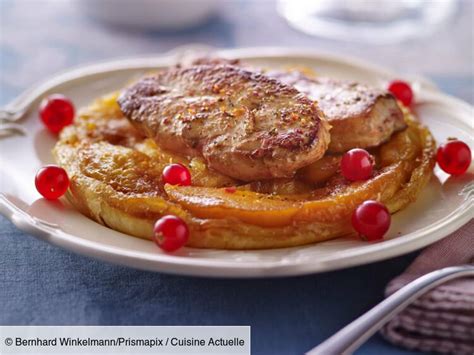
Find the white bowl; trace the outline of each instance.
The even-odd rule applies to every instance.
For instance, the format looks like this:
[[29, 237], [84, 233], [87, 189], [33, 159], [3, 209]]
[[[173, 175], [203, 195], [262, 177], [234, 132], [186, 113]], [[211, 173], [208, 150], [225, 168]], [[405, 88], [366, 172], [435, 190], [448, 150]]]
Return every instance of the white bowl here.
[[107, 23], [126, 27], [153, 30], [177, 30], [189, 27], [195, 26], [207, 20], [210, 16], [214, 14], [219, 0], [120, 0], [78, 0], [79, 8], [87, 14], [97, 20]]

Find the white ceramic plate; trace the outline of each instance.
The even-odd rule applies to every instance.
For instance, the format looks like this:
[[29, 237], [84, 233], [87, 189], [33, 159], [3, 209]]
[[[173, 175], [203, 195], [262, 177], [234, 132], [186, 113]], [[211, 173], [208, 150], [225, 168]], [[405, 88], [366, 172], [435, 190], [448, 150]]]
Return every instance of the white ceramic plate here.
[[[384, 241], [373, 244], [353, 239], [338, 239], [308, 246], [272, 250], [246, 251], [205, 250], [184, 248], [175, 254], [163, 254], [152, 242], [134, 238], [107, 228], [83, 216], [70, 206], [65, 199], [55, 202], [44, 201], [34, 189], [34, 175], [38, 168], [53, 161], [50, 152], [56, 139], [43, 128], [37, 117], [38, 100], [47, 93], [58, 92], [71, 97], [78, 107], [86, 104], [96, 97], [119, 88], [131, 78], [150, 70], [173, 63], [181, 52], [177, 51], [163, 56], [129, 59], [83, 67], [63, 73], [26, 92], [5, 108], [12, 112], [6, 119], [14, 119], [16, 112], [29, 108], [18, 123], [24, 129], [25, 135], [10, 135], [0, 139], [0, 160], [1, 186], [0, 211], [19, 228], [46, 241], [75, 252], [104, 260], [137, 268], [170, 273], [219, 277], [267, 277], [308, 274], [349, 267], [394, 257], [424, 247], [450, 234], [472, 218], [473, 184], [473, 166], [469, 173], [459, 178], [451, 178], [436, 168], [435, 176], [416, 202], [394, 216], [391, 228]], [[243, 58], [250, 63], [272, 67], [304, 65], [311, 67], [320, 75], [357, 80], [384, 87], [388, 80], [400, 77], [392, 72], [356, 60], [339, 58], [307, 50], [264, 48], [217, 51], [220, 56]], [[427, 80], [412, 80], [417, 100], [416, 111], [421, 121], [430, 127], [438, 141], [443, 142], [450, 136], [462, 139], [474, 148], [472, 126], [473, 109], [470, 105], [440, 93]]]

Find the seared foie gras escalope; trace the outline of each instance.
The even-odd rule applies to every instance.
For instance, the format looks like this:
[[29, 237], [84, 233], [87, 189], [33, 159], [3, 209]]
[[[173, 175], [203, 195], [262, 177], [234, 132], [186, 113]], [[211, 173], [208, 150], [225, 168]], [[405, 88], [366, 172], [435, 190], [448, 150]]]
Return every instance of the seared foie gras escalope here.
[[325, 115], [332, 127], [331, 132], [331, 140], [328, 151], [336, 153], [343, 152], [353, 148], [368, 148], [377, 146], [387, 141], [393, 133], [407, 127], [402, 112], [393, 96], [388, 92], [358, 83], [324, 78], [310, 78], [297, 71], [287, 72], [273, 71], [267, 73], [270, 77], [274, 77], [286, 84], [291, 85], [311, 99], [317, 101], [318, 105]]
[[237, 66], [222, 64], [206, 64], [187, 67], [174, 67], [142, 79], [121, 93], [118, 102], [124, 115], [141, 131], [154, 140], [163, 149], [189, 156], [202, 156], [210, 168], [238, 180], [249, 181], [293, 176], [296, 170], [320, 159], [324, 154], [329, 143], [329, 125], [315, 103], [293, 87], [259, 73], [246, 70]]

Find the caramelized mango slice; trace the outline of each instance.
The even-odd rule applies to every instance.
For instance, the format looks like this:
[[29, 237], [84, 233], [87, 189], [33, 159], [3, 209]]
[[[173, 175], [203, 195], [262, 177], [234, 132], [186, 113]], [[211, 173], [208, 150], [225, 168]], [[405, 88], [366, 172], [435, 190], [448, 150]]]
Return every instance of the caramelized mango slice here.
[[232, 194], [223, 189], [202, 187], [165, 185], [165, 190], [170, 200], [182, 206], [196, 216], [202, 218], [234, 218], [250, 224], [269, 227], [285, 226], [297, 222], [306, 222], [315, 221], [328, 223], [347, 218], [358, 204], [367, 199], [385, 199], [391, 197], [405, 179], [404, 164], [400, 163], [389, 168], [374, 178], [365, 182], [327, 188], [313, 192], [313, 194], [324, 193], [325, 197], [314, 200], [310, 194], [282, 196], [278, 195], [261, 194], [253, 191], [238, 190]]
[[322, 183], [326, 181], [331, 177], [338, 172], [342, 155], [325, 155], [324, 157], [317, 161], [303, 168], [298, 171], [297, 176], [298, 177], [307, 183], [313, 184]]

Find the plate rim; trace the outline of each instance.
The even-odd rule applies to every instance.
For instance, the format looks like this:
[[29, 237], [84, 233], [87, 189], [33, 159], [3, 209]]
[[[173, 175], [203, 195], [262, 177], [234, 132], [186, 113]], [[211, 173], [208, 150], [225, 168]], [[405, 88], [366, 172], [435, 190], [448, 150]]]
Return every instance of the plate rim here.
[[[169, 254], [154, 254], [153, 258], [142, 252], [132, 251], [87, 240], [66, 232], [52, 225], [47, 224], [33, 217], [9, 200], [6, 195], [0, 192], [0, 213], [12, 222], [19, 229], [49, 243], [79, 254], [130, 267], [151, 271], [194, 276], [236, 278], [281, 277], [304, 275], [330, 271], [375, 262], [402, 255], [431, 244], [450, 234], [468, 222], [472, 217], [473, 199], [469, 198], [447, 216], [433, 224], [404, 235], [400, 238], [394, 238], [380, 243], [372, 244], [330, 262], [308, 263], [308, 261], [297, 263], [253, 262], [239, 263], [217, 260], [190, 258]], [[179, 48], [157, 56], [142, 56], [101, 62], [82, 66], [64, 71], [26, 90], [4, 107], [17, 108], [26, 103], [30, 106], [39, 96], [71, 79], [80, 79], [87, 75], [92, 75], [100, 73], [143, 68], [143, 64], [151, 68], [170, 63], [184, 50]], [[342, 57], [335, 54], [308, 49], [273, 47], [254, 47], [219, 50], [213, 49], [216, 54], [231, 57], [255, 58], [264, 57], [298, 57], [336, 62], [366, 70], [388, 77], [394, 77], [395, 73], [380, 66], [346, 56]], [[422, 89], [429, 101], [435, 101], [445, 105], [456, 105], [458, 109], [473, 111], [472, 106], [457, 98], [444, 94], [425, 84]], [[359, 258], [364, 254], [364, 260]]]

